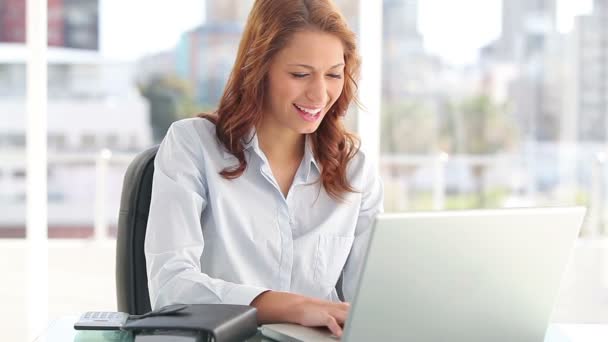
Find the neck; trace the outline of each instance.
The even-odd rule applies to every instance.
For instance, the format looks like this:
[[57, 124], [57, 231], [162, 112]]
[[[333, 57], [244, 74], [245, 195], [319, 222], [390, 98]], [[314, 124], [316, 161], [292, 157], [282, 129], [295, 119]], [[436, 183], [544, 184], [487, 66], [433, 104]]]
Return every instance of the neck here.
[[288, 161], [299, 160], [303, 157], [305, 145], [305, 135], [296, 133], [286, 130], [269, 130], [262, 125], [256, 129], [260, 148], [269, 159], [275, 161]]

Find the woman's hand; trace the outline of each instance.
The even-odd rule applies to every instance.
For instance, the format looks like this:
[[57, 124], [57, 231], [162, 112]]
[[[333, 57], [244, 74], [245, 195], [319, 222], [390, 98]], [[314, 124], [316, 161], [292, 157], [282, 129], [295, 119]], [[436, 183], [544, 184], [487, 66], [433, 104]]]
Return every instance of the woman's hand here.
[[315, 327], [325, 326], [336, 336], [340, 337], [342, 334], [342, 328], [347, 318], [350, 304], [346, 303], [336, 303], [312, 298], [290, 293], [270, 291], [261, 294], [252, 301], [251, 306], [255, 306], [258, 311], [258, 321], [260, 324], [273, 323], [296, 323], [304, 326]]
[[340, 337], [342, 334], [342, 328], [346, 320], [350, 306], [348, 303], [336, 303], [309, 298], [300, 304], [294, 305], [291, 309], [295, 323], [310, 327], [325, 326], [336, 336]]

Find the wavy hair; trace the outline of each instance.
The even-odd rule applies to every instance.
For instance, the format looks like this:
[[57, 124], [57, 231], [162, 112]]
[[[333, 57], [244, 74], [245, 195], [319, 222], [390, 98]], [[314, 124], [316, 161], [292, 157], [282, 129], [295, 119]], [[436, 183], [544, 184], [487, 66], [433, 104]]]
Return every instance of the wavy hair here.
[[357, 51], [355, 35], [348, 27], [345, 19], [330, 0], [256, 0], [250, 13], [240, 42], [236, 59], [218, 108], [215, 113], [198, 115], [215, 123], [217, 136], [222, 145], [240, 162], [233, 168], [223, 170], [219, 173], [226, 179], [235, 179], [242, 175], [247, 166], [244, 151], [243, 142], [254, 127], [261, 121], [267, 88], [267, 76], [272, 57], [285, 46], [294, 33], [306, 30], [315, 30], [332, 34], [342, 41], [345, 61], [344, 76], [345, 80], [342, 93], [326, 114], [316, 131], [311, 133], [313, 152], [321, 170], [320, 180], [327, 193], [336, 200], [342, 200], [345, 192], [355, 192], [347, 178], [347, 165], [356, 154], [360, 145], [359, 138], [344, 127], [343, 118], [351, 102], [358, 103], [356, 96], [360, 65], [360, 58]]

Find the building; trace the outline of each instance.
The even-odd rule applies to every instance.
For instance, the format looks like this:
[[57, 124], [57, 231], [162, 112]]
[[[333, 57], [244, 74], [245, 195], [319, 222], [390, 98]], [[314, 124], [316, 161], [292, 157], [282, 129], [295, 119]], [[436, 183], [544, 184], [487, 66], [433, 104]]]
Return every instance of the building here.
[[[26, 36], [26, 19], [25, 12], [26, 0], [0, 0], [0, 42], [9, 43], [21, 43], [25, 42]], [[50, 13], [53, 10], [49, 10]]]
[[[144, 82], [154, 77], [176, 75], [181, 79], [190, 82], [194, 88], [196, 101], [205, 108], [215, 108], [222, 94], [227, 80], [232, 69], [246, 20], [253, 4], [254, 0], [234, 0], [222, 1], [206, 0], [206, 20], [198, 27], [181, 35], [175, 49], [142, 58], [138, 63], [138, 79]], [[358, 6], [359, 0], [335, 0], [334, 2], [344, 15], [354, 32], [358, 26]]]
[[223, 93], [225, 85], [233, 66], [244, 25], [244, 22], [227, 22], [221, 23], [215, 22], [205, 24], [189, 32], [183, 34], [176, 49], [176, 57], [178, 74], [181, 78], [190, 80], [195, 87], [197, 101], [207, 107], [216, 107]]
[[[48, 42], [49, 46], [94, 50], [99, 50], [98, 10], [99, 0], [48, 0]], [[0, 0], [0, 43], [25, 43], [26, 35], [26, 0]]]
[[249, 12], [253, 4], [253, 0], [244, 1], [240, 0], [218, 1], [209, 0], [205, 1], [206, 9], [206, 21], [199, 26], [182, 34], [173, 50], [160, 53], [142, 58], [137, 65], [137, 78], [143, 82], [153, 79], [154, 77], [175, 76], [190, 83], [194, 89], [196, 101], [204, 107], [213, 108], [217, 106], [232, 67], [246, 20]]
[[246, 20], [254, 1], [252, 0], [224, 0], [220, 1], [214, 0], [206, 0], [205, 4], [206, 6], [206, 24], [223, 23], [238, 23], [243, 24]]
[[[147, 104], [136, 90], [132, 82], [132, 65], [104, 60], [96, 51], [55, 48], [49, 48], [49, 86], [47, 142], [49, 158], [48, 164], [49, 232], [50, 236], [82, 236], [83, 232], [92, 232], [96, 181], [95, 162], [101, 150], [107, 149], [119, 154], [132, 154], [152, 145]], [[9, 70], [6, 74], [0, 73], [0, 236], [23, 236], [24, 227], [26, 167], [25, 150], [26, 146], [25, 65], [25, 47], [20, 46], [0, 44], [0, 70]], [[118, 213], [119, 195], [125, 163], [109, 169], [106, 184], [108, 190], [107, 221], [115, 224]]]
[[557, 0], [502, 0], [502, 27], [500, 41], [500, 53], [504, 59], [511, 60], [523, 60], [544, 49], [545, 41], [548, 34], [555, 32], [556, 26]]
[[418, 28], [418, 0], [383, 0], [383, 14], [382, 91], [384, 100], [389, 102], [402, 100], [407, 97], [420, 97], [429, 92], [429, 76], [433, 75], [435, 67], [435, 61], [426, 54], [423, 45], [423, 39]]
[[[95, 183], [97, 179], [95, 164], [102, 150], [107, 149], [119, 154], [132, 154], [150, 146], [152, 141], [146, 101], [139, 94], [134, 83], [133, 66], [129, 63], [107, 60], [98, 53], [97, 26], [97, 1], [50, 0], [49, 7], [48, 92], [48, 123], [47, 134], [48, 158], [49, 234], [57, 237], [57, 231], [70, 231], [66, 236], [82, 236], [83, 231], [92, 231], [94, 213]], [[26, 51], [25, 37], [19, 34], [24, 28], [23, 5], [26, 0], [0, 0], [0, 24], [2, 35], [0, 46], [0, 237], [23, 236], [25, 223], [26, 139]], [[109, 168], [106, 180], [108, 222], [116, 223], [124, 164]]]
[[333, 0], [333, 1], [347, 21], [350, 28], [355, 32], [359, 32], [359, 25], [358, 21], [359, 17], [359, 0]]
[[495, 65], [513, 65], [518, 71], [509, 85], [510, 111], [524, 139], [528, 141], [556, 141], [560, 139], [562, 118], [564, 114], [565, 102], [563, 88], [565, 74], [564, 69], [566, 46], [565, 38], [557, 32], [557, 0], [502, 0], [502, 29], [500, 39], [484, 48], [481, 54], [484, 66], [488, 70], [493, 70]]
[[578, 128], [577, 135], [580, 142], [606, 142], [608, 137], [608, 43], [608, 22], [608, 0], [594, 0], [592, 14], [578, 17], [575, 23], [574, 35], [576, 79], [576, 105]]
[[[220, 1], [214, 0], [206, 0], [206, 23], [212, 24], [215, 23], [235, 23], [244, 24], [252, 7], [254, 0], [224, 0]], [[358, 25], [357, 21], [358, 15], [358, 6], [359, 0], [332, 0], [340, 10], [355, 31]]]
[[422, 39], [418, 26], [419, 0], [383, 0], [383, 34], [385, 39], [393, 39], [398, 38], [411, 44], [414, 51], [418, 51], [421, 49]]

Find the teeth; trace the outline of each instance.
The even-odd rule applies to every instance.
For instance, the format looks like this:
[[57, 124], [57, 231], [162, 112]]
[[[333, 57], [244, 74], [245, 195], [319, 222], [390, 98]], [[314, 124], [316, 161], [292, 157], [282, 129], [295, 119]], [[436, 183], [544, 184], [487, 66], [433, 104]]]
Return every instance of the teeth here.
[[313, 110], [302, 107], [296, 104], [295, 105], [296, 107], [306, 113], [310, 115], [310, 116], [314, 116], [320, 113], [321, 109]]

